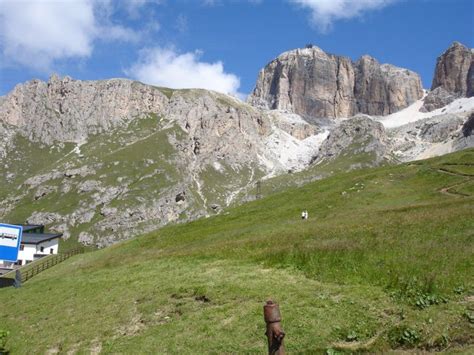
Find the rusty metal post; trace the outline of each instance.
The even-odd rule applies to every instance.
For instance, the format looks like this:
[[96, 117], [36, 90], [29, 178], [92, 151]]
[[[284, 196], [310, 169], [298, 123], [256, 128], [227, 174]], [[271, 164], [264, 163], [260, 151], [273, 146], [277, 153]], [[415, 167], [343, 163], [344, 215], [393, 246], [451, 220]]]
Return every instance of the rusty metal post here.
[[285, 334], [281, 326], [281, 317], [280, 313], [279, 306], [271, 300], [268, 300], [264, 306], [264, 319], [266, 323], [266, 335], [268, 339], [268, 351], [270, 355], [284, 355], [285, 351], [283, 341]]

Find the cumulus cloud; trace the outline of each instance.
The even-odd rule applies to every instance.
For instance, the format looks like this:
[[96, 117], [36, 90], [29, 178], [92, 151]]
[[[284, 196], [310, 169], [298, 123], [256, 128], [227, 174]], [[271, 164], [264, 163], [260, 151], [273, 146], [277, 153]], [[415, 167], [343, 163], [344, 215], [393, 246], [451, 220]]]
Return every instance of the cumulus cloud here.
[[179, 54], [174, 49], [157, 47], [155, 48], [143, 50], [138, 61], [125, 71], [127, 75], [140, 81], [149, 84], [173, 88], [202, 88], [240, 96], [238, 92], [240, 84], [240, 80], [236, 75], [224, 72], [224, 67], [221, 61], [210, 63], [199, 61], [202, 53], [198, 51]]
[[0, 2], [0, 46], [4, 62], [17, 63], [40, 70], [49, 70], [54, 60], [76, 58], [86, 58], [90, 56], [93, 50], [95, 40], [99, 39], [112, 40], [133, 41], [139, 37], [133, 30], [111, 23], [109, 14], [104, 10], [106, 2], [91, 0], [59, 1], [35, 0], [5, 0]]
[[335, 21], [343, 19], [348, 19], [360, 16], [365, 12], [366, 12], [383, 8], [399, 0], [288, 0], [302, 7], [310, 9], [312, 23], [322, 32], [326, 32], [331, 29], [332, 26]]

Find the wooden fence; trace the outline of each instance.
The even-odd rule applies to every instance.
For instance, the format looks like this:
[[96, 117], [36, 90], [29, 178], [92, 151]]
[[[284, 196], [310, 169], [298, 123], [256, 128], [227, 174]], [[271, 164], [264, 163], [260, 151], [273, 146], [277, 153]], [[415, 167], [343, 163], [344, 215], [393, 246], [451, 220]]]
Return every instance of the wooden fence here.
[[48, 269], [53, 266], [54, 266], [70, 257], [84, 252], [84, 248], [77, 248], [67, 252], [53, 255], [43, 259], [39, 259], [35, 264], [30, 266], [29, 268], [24, 268], [27, 270], [22, 270], [20, 267], [21, 277], [21, 281], [22, 283], [27, 281], [36, 275], [43, 271]]
[[37, 275], [41, 272], [48, 269], [69, 258], [74, 255], [84, 253], [84, 248], [77, 248], [66, 252], [58, 254], [50, 255], [44, 257], [9, 273], [2, 276], [4, 283], [0, 282], [0, 287], [5, 286], [10, 286], [13, 284], [10, 282], [6, 282], [9, 280], [15, 280], [17, 271], [19, 271], [20, 275], [20, 279], [21, 283], [25, 282]]

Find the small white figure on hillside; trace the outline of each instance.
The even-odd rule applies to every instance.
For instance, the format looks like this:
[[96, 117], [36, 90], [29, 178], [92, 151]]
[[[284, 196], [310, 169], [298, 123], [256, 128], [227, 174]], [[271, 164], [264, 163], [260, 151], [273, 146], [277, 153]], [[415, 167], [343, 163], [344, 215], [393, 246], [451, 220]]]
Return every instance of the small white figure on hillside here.
[[304, 220], [308, 219], [308, 214], [307, 210], [303, 210], [305, 211], [302, 211], [301, 216], [302, 219]]

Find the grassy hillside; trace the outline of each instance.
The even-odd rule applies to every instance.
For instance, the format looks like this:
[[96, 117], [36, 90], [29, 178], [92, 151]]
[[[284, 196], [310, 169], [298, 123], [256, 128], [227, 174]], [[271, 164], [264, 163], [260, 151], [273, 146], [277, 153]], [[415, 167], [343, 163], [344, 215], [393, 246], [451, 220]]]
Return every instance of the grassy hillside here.
[[[264, 353], [265, 345], [262, 305], [267, 298], [280, 302], [288, 352], [386, 351], [390, 349], [423, 350], [474, 351], [474, 180], [472, 168], [474, 153], [472, 149], [443, 157], [409, 164], [343, 173], [231, 209], [220, 215], [186, 224], [166, 227], [156, 232], [98, 251], [74, 257], [34, 278], [19, 289], [0, 289], [0, 328], [9, 332], [7, 346], [14, 354], [54, 352], [155, 353], [228, 353], [237, 352]], [[304, 208], [309, 211], [309, 220], [301, 221], [300, 214]]]
[[[216, 214], [211, 205], [226, 206], [230, 191], [239, 190], [261, 177], [264, 173], [254, 164], [243, 165], [239, 168], [234, 168], [219, 160], [221, 170], [217, 171], [212, 165], [203, 165], [202, 169], [188, 169], [189, 162], [182, 157], [176, 146], [185, 146], [190, 137], [174, 122], [154, 114], [149, 114], [133, 120], [128, 125], [112, 128], [106, 132], [89, 136], [87, 141], [80, 145], [69, 143], [47, 147], [17, 135], [7, 157], [0, 161], [6, 168], [0, 172], [0, 218], [11, 223], [24, 223], [36, 213], [52, 216], [33, 220], [37, 223], [47, 224], [47, 228], [73, 236], [64, 243], [66, 247], [75, 246], [80, 232], [86, 232], [95, 237], [94, 243], [123, 239], [155, 229], [170, 221], [196, 218], [206, 214]], [[186, 203], [178, 206], [174, 201], [176, 194], [186, 191]], [[125, 227], [133, 225], [134, 234]], [[104, 213], [104, 208], [115, 212]]]

